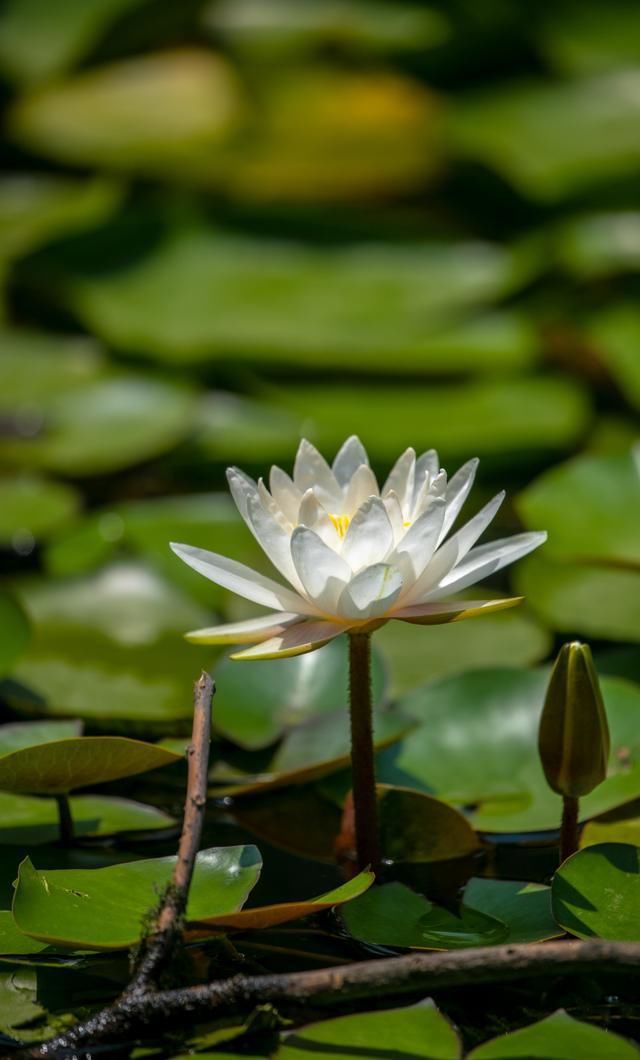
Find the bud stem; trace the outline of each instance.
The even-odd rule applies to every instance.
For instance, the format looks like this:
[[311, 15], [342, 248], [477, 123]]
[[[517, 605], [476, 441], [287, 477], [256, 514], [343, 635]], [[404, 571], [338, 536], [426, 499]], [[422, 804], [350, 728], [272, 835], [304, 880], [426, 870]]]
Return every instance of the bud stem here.
[[359, 871], [370, 866], [376, 872], [379, 866], [380, 858], [378, 834], [372, 714], [370, 643], [370, 635], [365, 633], [349, 633], [351, 756], [357, 858]]
[[68, 795], [58, 795], [56, 798], [58, 813], [60, 841], [63, 846], [72, 846], [74, 839], [74, 824], [70, 806]]
[[563, 796], [563, 806], [560, 839], [560, 865], [573, 854], [578, 850], [578, 821], [579, 801], [577, 797], [567, 796]]

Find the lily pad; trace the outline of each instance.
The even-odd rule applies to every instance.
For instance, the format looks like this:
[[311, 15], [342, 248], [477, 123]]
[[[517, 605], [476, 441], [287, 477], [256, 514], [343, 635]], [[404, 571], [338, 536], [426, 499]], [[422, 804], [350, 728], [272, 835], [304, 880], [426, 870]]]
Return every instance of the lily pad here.
[[[26, 934], [53, 945], [81, 949], [122, 949], [135, 944], [141, 937], [144, 919], [156, 908], [162, 890], [169, 882], [175, 858], [167, 857], [130, 862], [95, 870], [57, 870], [38, 872], [28, 858], [21, 864], [13, 905], [13, 914], [17, 927]], [[209, 920], [235, 912], [241, 908], [258, 879], [262, 863], [259, 853], [252, 845], [204, 850], [198, 854], [187, 910], [188, 921]]]
[[539, 38], [544, 54], [560, 74], [589, 74], [636, 65], [640, 57], [640, 15], [635, 5], [623, 0], [612, 0], [607, 9], [607, 19], [602, 21], [599, 3], [590, 2], [549, 7], [544, 13]]
[[[75, 836], [105, 836], [123, 832], [150, 831], [169, 828], [175, 824], [175, 820], [164, 812], [154, 807], [122, 798], [91, 795], [81, 795], [69, 799]], [[0, 792], [0, 844], [22, 846], [30, 846], [58, 842], [60, 829], [57, 807], [52, 799]]]
[[566, 931], [581, 938], [598, 937], [615, 940], [640, 942], [640, 847], [621, 843], [603, 843], [582, 849], [564, 862], [554, 877], [552, 888], [552, 906], [555, 919]]
[[[68, 301], [90, 329], [119, 348], [140, 350], [168, 362], [189, 362], [219, 357], [345, 369], [345, 365], [388, 371], [390, 354], [395, 358], [395, 371], [400, 366], [420, 371], [429, 359], [429, 334], [434, 334], [436, 368], [456, 345], [455, 336], [436, 338], [453, 312], [488, 303], [520, 283], [520, 263], [513, 251], [488, 243], [359, 245], [322, 247], [235, 235], [201, 226], [173, 230], [153, 252], [123, 270], [91, 276], [77, 273], [67, 278]], [[517, 323], [513, 334], [517, 363], [529, 360], [532, 346]], [[497, 325], [479, 323], [480, 343]], [[445, 345], [438, 356], [438, 340]]]
[[509, 932], [505, 941], [511, 943], [539, 942], [558, 937], [563, 933], [554, 919], [551, 909], [551, 888], [541, 884], [475, 877], [466, 884], [463, 897], [464, 905], [506, 922]]
[[488, 1041], [472, 1050], [466, 1060], [525, 1060], [573, 1060], [577, 1057], [596, 1057], [600, 1060], [637, 1060], [638, 1052], [636, 1046], [611, 1032], [574, 1019], [562, 1009], [543, 1020]]
[[578, 278], [591, 278], [629, 272], [637, 273], [640, 269], [640, 212], [621, 211], [590, 214], [577, 217], [562, 224], [557, 232], [558, 256], [562, 265]]
[[[354, 900], [367, 891], [374, 881], [373, 872], [363, 871], [344, 884], [315, 898], [302, 901], [295, 901], [242, 909], [237, 912], [206, 918], [218, 928], [231, 928], [241, 930], [252, 930], [275, 926], [313, 914]], [[188, 933], [193, 937], [197, 937], [202, 926], [194, 923]]]
[[37, 540], [46, 538], [70, 523], [80, 507], [80, 496], [73, 487], [46, 479], [40, 476], [30, 473], [10, 476], [5, 474], [0, 479], [0, 546], [11, 547], [19, 554], [25, 555], [32, 551]]
[[47, 795], [66, 794], [75, 789], [116, 780], [182, 761], [182, 756], [155, 745], [121, 737], [74, 737], [29, 746], [0, 755], [0, 789], [11, 792]]
[[638, 342], [640, 338], [640, 321], [636, 304], [622, 303], [613, 305], [601, 311], [587, 322], [586, 333], [586, 340], [597, 356], [603, 362], [629, 403], [636, 409], [640, 409], [640, 366], [636, 355]]
[[[512, 833], [558, 829], [562, 802], [546, 785], [537, 752], [537, 733], [548, 677], [548, 670], [485, 669], [473, 671], [431, 683], [403, 697], [398, 706], [402, 713], [421, 722], [381, 762], [378, 779], [417, 788], [467, 809], [474, 828], [487, 833]], [[580, 801], [582, 820], [586, 820], [640, 796], [640, 751], [637, 722], [640, 710], [640, 689], [620, 679], [603, 678], [601, 683], [611, 731], [612, 745], [608, 777], [595, 791]]]
[[12, 596], [7, 593], [0, 591], [0, 675], [4, 676], [8, 672], [27, 645], [30, 637], [30, 624], [23, 609]]
[[518, 498], [518, 509], [527, 527], [545, 526], [549, 533], [549, 539], [544, 554], [552, 560], [566, 560], [589, 563], [597, 561], [640, 568], [640, 477], [630, 453], [624, 456], [581, 457], [552, 469], [541, 476]]
[[634, 570], [609, 567], [591, 563], [568, 563], [565, 559], [556, 562], [546, 555], [546, 545], [539, 554], [526, 558], [518, 564], [513, 576], [516, 591], [526, 597], [532, 609], [543, 622], [556, 631], [574, 635], [578, 633], [588, 638], [638, 642], [640, 638], [640, 574]]
[[508, 937], [508, 925], [493, 917], [462, 906], [459, 916], [433, 904], [401, 883], [390, 883], [372, 889], [341, 911], [341, 917], [351, 935], [368, 945], [389, 947], [442, 950], [498, 944]]
[[614, 812], [588, 822], [583, 829], [580, 836], [580, 848], [601, 844], [619, 843], [640, 846], [640, 816], [629, 815], [625, 816], [623, 811]]
[[[342, 705], [346, 713], [348, 706], [349, 665], [346, 638], [340, 638], [315, 652], [289, 659], [257, 662], [250, 668], [241, 667], [228, 658], [222, 659], [215, 668], [214, 675], [218, 692], [214, 722], [216, 731], [245, 749], [252, 750], [267, 747], [292, 728], [317, 716], [334, 711]], [[384, 697], [386, 683], [383, 665], [379, 655], [375, 652], [373, 662], [374, 701], [379, 704]]]
[[592, 77], [547, 81], [525, 80], [487, 90], [459, 103], [452, 116], [451, 132], [454, 144], [460, 152], [493, 167], [526, 194], [541, 200], [557, 200], [604, 181], [634, 175], [640, 163], [640, 149], [635, 132], [640, 112], [640, 71], [625, 69]]
[[423, 793], [388, 785], [377, 785], [377, 797], [380, 843], [384, 858], [395, 862], [428, 863], [443, 861], [471, 854], [480, 848], [478, 837], [464, 816], [445, 803]]
[[307, 1060], [310, 1054], [330, 1054], [336, 1060], [357, 1060], [366, 1056], [396, 1056], [400, 1049], [403, 1060], [458, 1060], [462, 1056], [460, 1040], [454, 1028], [430, 1000], [413, 1006], [374, 1012], [364, 1012], [335, 1018], [302, 1027], [286, 1035], [275, 1055], [275, 1060]]

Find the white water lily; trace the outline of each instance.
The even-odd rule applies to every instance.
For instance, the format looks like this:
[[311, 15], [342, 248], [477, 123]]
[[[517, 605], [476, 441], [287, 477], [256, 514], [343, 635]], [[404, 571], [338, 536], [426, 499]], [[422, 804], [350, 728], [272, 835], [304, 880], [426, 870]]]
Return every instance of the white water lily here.
[[302, 439], [298, 450], [292, 478], [277, 466], [270, 471], [269, 490], [261, 479], [257, 483], [237, 468], [227, 470], [230, 489], [242, 517], [275, 567], [289, 583], [287, 587], [226, 557], [184, 544], [171, 544], [173, 551], [187, 564], [213, 582], [271, 610], [269, 614], [248, 621], [196, 631], [186, 636], [196, 643], [249, 644], [254, 645], [231, 656], [236, 659], [263, 659], [296, 655], [315, 650], [342, 633], [371, 632], [392, 618], [412, 623], [434, 624], [467, 618], [517, 604], [518, 598], [472, 601], [448, 598], [532, 551], [546, 540], [546, 532], [529, 532], [479, 546], [475, 544], [500, 507], [505, 493], [500, 493], [453, 535], [448, 536], [473, 484], [478, 461], [470, 460], [448, 480], [433, 449], [418, 457], [410, 447], [399, 458], [380, 489], [361, 441], [353, 435], [343, 444], [331, 467], [313, 445]]

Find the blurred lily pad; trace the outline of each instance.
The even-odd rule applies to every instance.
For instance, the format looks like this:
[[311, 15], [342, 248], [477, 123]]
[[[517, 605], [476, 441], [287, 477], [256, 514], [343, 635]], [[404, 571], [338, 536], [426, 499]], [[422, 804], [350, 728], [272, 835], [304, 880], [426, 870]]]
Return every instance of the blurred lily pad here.
[[559, 936], [563, 933], [554, 919], [551, 910], [551, 889], [542, 884], [474, 877], [466, 885], [463, 898], [465, 906], [498, 918], [507, 924], [509, 933], [505, 941], [510, 943], [539, 942]]
[[[169, 882], [175, 858], [165, 857], [125, 863], [101, 869], [84, 870], [80, 869], [37, 871], [28, 858], [21, 864], [13, 905], [13, 914], [18, 929], [41, 941], [70, 948], [97, 949], [128, 948], [140, 939], [144, 918], [156, 908], [161, 891]], [[257, 848], [250, 846], [211, 848], [198, 854], [187, 910], [188, 921], [209, 920], [241, 909], [260, 874], [262, 862]]]
[[640, 110], [640, 70], [630, 68], [591, 77], [550, 81], [523, 81], [488, 89], [457, 105], [452, 115], [451, 136], [458, 151], [493, 167], [529, 196], [544, 200], [557, 200], [607, 180], [629, 176], [640, 169], [640, 145], [636, 133]]
[[461, 1056], [461, 1044], [455, 1029], [430, 1000], [414, 1006], [370, 1012], [362, 1012], [309, 1024], [286, 1035], [275, 1055], [275, 1060], [306, 1060], [310, 1053], [329, 1053], [337, 1060], [356, 1060], [365, 1056], [390, 1056], [397, 1053], [400, 1042], [405, 1060], [458, 1060]]
[[391, 883], [373, 888], [341, 911], [341, 917], [351, 935], [369, 945], [390, 947], [444, 950], [501, 943], [508, 935], [507, 925], [494, 917], [462, 906], [458, 917], [444, 908], [437, 906], [400, 883]]
[[[175, 823], [174, 819], [155, 807], [122, 798], [91, 795], [72, 796], [69, 801], [76, 836], [107, 836], [120, 832], [151, 831], [170, 828]], [[20, 846], [31, 846], [58, 842], [60, 830], [57, 807], [52, 799], [0, 792], [0, 844]]]
[[389, 355], [393, 355], [395, 368], [423, 371], [430, 361], [435, 368], [466, 367], [473, 358], [473, 347], [487, 346], [490, 333], [503, 333], [497, 354], [490, 357], [489, 368], [507, 360], [519, 367], [533, 359], [534, 344], [526, 324], [510, 316], [471, 323], [448, 335], [443, 329], [452, 313], [490, 302], [521, 284], [522, 263], [514, 250], [483, 242], [357, 244], [335, 247], [321, 247], [266, 238], [260, 240], [212, 229], [204, 224], [173, 229], [153, 252], [125, 269], [92, 275], [81, 272], [70, 273], [66, 283], [67, 301], [90, 329], [118, 348], [135, 349], [166, 361], [179, 363], [233, 357], [287, 364], [389, 370]]
[[524, 595], [532, 609], [543, 622], [553, 629], [571, 634], [579, 633], [587, 637], [636, 642], [640, 641], [640, 574], [630, 569], [618, 569], [593, 563], [568, 563], [565, 558], [555, 561], [545, 555], [546, 545], [542, 554], [528, 557], [517, 566], [513, 576], [516, 591]]
[[603, 843], [582, 849], [564, 862], [554, 877], [552, 888], [553, 912], [556, 920], [566, 931], [583, 938], [595, 936], [608, 939], [626, 941], [640, 941], [640, 847], [621, 843]]
[[640, 212], [619, 211], [607, 213], [588, 214], [574, 218], [561, 224], [557, 236], [558, 255], [563, 266], [578, 278], [590, 278], [640, 270]]
[[97, 43], [105, 30], [123, 13], [142, 4], [145, 0], [91, 0], [90, 4], [82, 0], [58, 0], [54, 8], [45, 0], [8, 0], [0, 19], [0, 65], [4, 73], [18, 83], [30, 83], [48, 79], [63, 72], [80, 59]]
[[0, 675], [4, 676], [11, 668], [15, 661], [26, 647], [30, 638], [30, 624], [23, 609], [12, 596], [5, 592], [0, 592]]
[[526, 1057], [532, 1060], [574, 1060], [578, 1057], [596, 1057], [600, 1060], [634, 1060], [638, 1055], [636, 1046], [610, 1031], [574, 1019], [563, 1010], [559, 1010], [550, 1016], [540, 1021], [490, 1040], [475, 1048], [468, 1055], [468, 1060], [522, 1060]]
[[106, 366], [103, 354], [96, 341], [87, 337], [53, 335], [43, 332], [4, 327], [0, 331], [0, 406], [3, 418], [11, 426], [10, 415], [14, 417], [13, 428], [18, 435], [28, 436], [42, 428], [43, 405], [52, 397], [82, 389], [106, 374]]
[[8, 723], [0, 726], [0, 757], [25, 748], [38, 744], [80, 736], [82, 732], [82, 722], [75, 720], [40, 720], [31, 722]]
[[63, 162], [172, 177], [190, 172], [194, 173], [212, 160], [236, 121], [239, 104], [238, 90], [233, 73], [225, 59], [204, 49], [187, 48], [137, 56], [103, 67], [96, 67], [32, 91], [16, 101], [9, 115], [10, 136], [25, 147]]
[[[421, 722], [383, 759], [379, 771], [379, 780], [416, 787], [469, 810], [473, 827], [487, 833], [515, 833], [558, 829], [562, 803], [546, 784], [537, 753], [537, 733], [548, 677], [548, 670], [485, 669], [445, 678], [406, 695], [399, 702], [399, 710]], [[583, 821], [640, 796], [640, 748], [637, 721], [640, 711], [640, 688], [619, 679], [602, 678], [602, 687], [613, 742], [607, 780], [580, 802]]]
[[635, 66], [640, 62], [640, 13], [636, 5], [625, 0], [614, 0], [608, 5], [606, 21], [602, 19], [599, 4], [592, 2], [552, 6], [544, 11], [539, 37], [544, 54], [561, 74], [589, 74]]
[[604, 363], [618, 385], [624, 396], [633, 407], [640, 409], [640, 360], [637, 355], [640, 338], [640, 316], [637, 305], [631, 303], [613, 304], [594, 316], [587, 324], [586, 333], [587, 341], [597, 355]]
[[[290, 729], [314, 717], [332, 712], [341, 706], [348, 711], [349, 664], [346, 638], [340, 638], [315, 652], [289, 659], [255, 663], [251, 668], [239, 666], [228, 658], [223, 658], [215, 667], [214, 674], [218, 695], [214, 720], [215, 729], [222, 735], [249, 751], [269, 746]], [[373, 653], [373, 694], [375, 703], [383, 702], [386, 684], [383, 664], [379, 654]]]
[[449, 35], [448, 22], [441, 12], [425, 5], [385, 0], [345, 0], [339, 5], [328, 4], [322, 0], [307, 0], [303, 7], [291, 0], [224, 0], [211, 6], [205, 13], [206, 24], [217, 34], [221, 34], [234, 50], [251, 56], [280, 61], [286, 57], [298, 59], [306, 53], [330, 47], [356, 54], [421, 51], [442, 43]]
[[599, 457], [581, 457], [555, 467], [541, 476], [518, 497], [518, 509], [527, 527], [545, 526], [549, 533], [549, 540], [545, 548], [545, 556], [551, 559], [590, 562], [603, 562], [640, 568], [640, 476], [630, 453], [623, 456]]
[[35, 546], [36, 541], [51, 535], [72, 521], [80, 506], [79, 493], [69, 485], [53, 481], [32, 473], [21, 473], [16, 475], [5, 475], [0, 478], [0, 546], [11, 547], [20, 555], [28, 554]]

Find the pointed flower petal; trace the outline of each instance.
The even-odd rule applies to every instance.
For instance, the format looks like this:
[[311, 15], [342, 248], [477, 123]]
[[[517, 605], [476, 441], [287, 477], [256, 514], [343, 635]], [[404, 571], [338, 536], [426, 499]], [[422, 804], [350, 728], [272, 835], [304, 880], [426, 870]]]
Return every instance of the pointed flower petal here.
[[383, 501], [378, 496], [369, 498], [358, 510], [351, 521], [342, 545], [341, 555], [354, 573], [366, 566], [384, 560], [394, 544], [393, 530]]
[[227, 469], [226, 475], [232, 496], [237, 508], [245, 522], [248, 522], [248, 498], [253, 495], [257, 495], [257, 483], [247, 475], [240, 469], [235, 467], [231, 467]]
[[378, 617], [386, 613], [399, 596], [403, 582], [402, 577], [398, 569], [387, 564], [378, 563], [361, 570], [344, 589], [338, 602], [338, 612], [341, 617], [359, 620]]
[[397, 546], [395, 551], [389, 558], [392, 563], [400, 555], [405, 556], [410, 562], [413, 579], [417, 579], [430, 561], [434, 553], [439, 536], [445, 512], [445, 502], [443, 497], [435, 497], [426, 509], [409, 528]]
[[292, 584], [297, 592], [302, 592], [303, 588], [292, 560], [290, 545], [290, 532], [284, 529], [271, 511], [265, 510], [265, 506], [257, 495], [248, 497], [248, 524], [259, 544], [276, 569]]
[[229, 644], [258, 643], [279, 635], [287, 628], [304, 620], [300, 614], [289, 614], [285, 612], [276, 612], [242, 622], [226, 624], [188, 632], [185, 637], [190, 643], [207, 644]]
[[447, 509], [443, 523], [440, 540], [443, 540], [453, 525], [472, 487], [479, 463], [478, 458], [473, 458], [463, 465], [451, 478], [448, 484], [446, 493]]
[[341, 508], [342, 513], [351, 518], [367, 499], [373, 496], [379, 496], [379, 490], [377, 480], [372, 470], [366, 465], [360, 465], [352, 477], [344, 495]]
[[547, 532], [532, 532], [518, 535], [476, 547], [469, 552], [466, 559], [440, 581], [437, 588], [426, 596], [426, 600], [437, 600], [462, 590], [528, 554], [547, 540]]
[[295, 460], [293, 481], [296, 486], [303, 494], [308, 488], [313, 488], [321, 501], [332, 506], [337, 506], [342, 498], [342, 493], [334, 474], [325, 459], [313, 445], [305, 439], [301, 439]]
[[297, 572], [307, 594], [321, 612], [334, 614], [337, 600], [345, 585], [352, 576], [351, 568], [334, 550], [327, 546], [315, 532], [303, 526], [299, 526], [294, 531], [291, 538], [291, 552]]
[[232, 654], [231, 658], [237, 660], [251, 660], [285, 658], [306, 653], [318, 649], [332, 639], [347, 631], [349, 626], [326, 621], [305, 621], [290, 627], [280, 634], [269, 640], [245, 650]]
[[343, 444], [333, 462], [332, 470], [339, 485], [343, 488], [347, 486], [358, 467], [362, 465], [369, 465], [369, 460], [366, 450], [357, 436], [351, 435]]
[[271, 493], [275, 503], [278, 505], [286, 519], [294, 526], [299, 522], [298, 513], [303, 494], [295, 485], [289, 475], [277, 466], [271, 468], [269, 481]]
[[400, 502], [404, 518], [408, 518], [408, 511], [413, 499], [413, 495], [415, 476], [415, 466], [416, 460], [414, 448], [408, 448], [397, 460], [388, 477], [382, 489], [382, 497], [391, 491], [395, 492]]
[[522, 597], [473, 601], [465, 600], [435, 602], [399, 608], [389, 617], [414, 624], [441, 624], [476, 617], [515, 606], [522, 602]]

